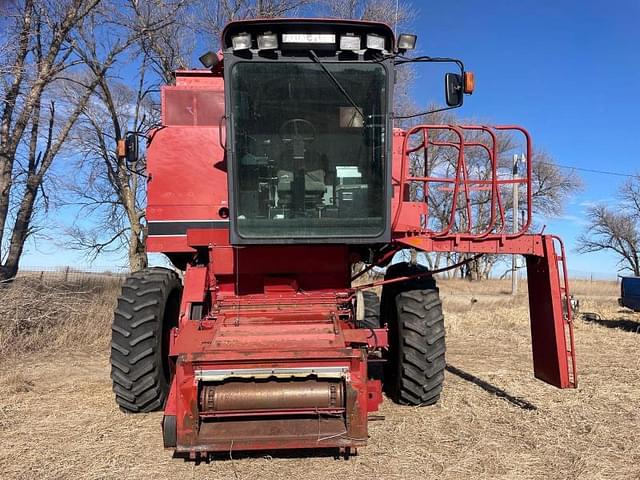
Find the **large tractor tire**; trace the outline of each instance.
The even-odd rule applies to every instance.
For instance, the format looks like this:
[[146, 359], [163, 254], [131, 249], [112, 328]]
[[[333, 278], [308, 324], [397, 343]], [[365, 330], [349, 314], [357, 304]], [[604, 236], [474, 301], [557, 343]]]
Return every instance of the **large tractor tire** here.
[[[382, 300], [383, 321], [389, 324], [389, 346], [384, 376], [384, 387], [387, 394], [394, 402], [406, 405], [419, 406], [435, 404], [439, 399], [444, 380], [445, 360], [445, 333], [442, 306], [435, 280], [430, 276], [384, 286]], [[385, 279], [408, 276], [429, 271], [425, 267], [403, 263], [389, 266]]]
[[169, 335], [171, 328], [177, 325], [182, 288], [178, 275], [171, 270], [163, 268], [151, 268], [131, 274], [125, 281], [114, 314], [112, 329], [111, 358], [111, 376], [117, 404], [126, 412], [149, 412], [162, 408], [169, 390], [173, 369], [168, 353]]

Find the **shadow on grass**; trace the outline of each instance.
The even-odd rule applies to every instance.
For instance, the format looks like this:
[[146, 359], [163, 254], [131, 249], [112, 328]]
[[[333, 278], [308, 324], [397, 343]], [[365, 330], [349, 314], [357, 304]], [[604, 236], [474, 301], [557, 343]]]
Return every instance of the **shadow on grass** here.
[[640, 322], [634, 320], [624, 319], [603, 319], [598, 313], [586, 312], [582, 314], [582, 319], [587, 322], [597, 324], [607, 328], [623, 330], [623, 331], [640, 334]]
[[536, 406], [530, 402], [521, 398], [512, 395], [497, 386], [493, 385], [482, 379], [449, 364], [446, 365], [446, 370], [462, 379], [472, 383], [489, 393], [497, 397], [505, 400], [515, 406], [524, 410], [537, 410]]

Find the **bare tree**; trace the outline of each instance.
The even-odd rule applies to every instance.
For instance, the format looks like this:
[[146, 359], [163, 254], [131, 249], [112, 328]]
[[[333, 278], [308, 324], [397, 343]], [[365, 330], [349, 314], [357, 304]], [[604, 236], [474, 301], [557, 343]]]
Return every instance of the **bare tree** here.
[[[57, 119], [55, 101], [47, 105], [48, 121], [42, 126], [43, 95], [62, 73], [79, 62], [72, 59], [73, 49], [69, 42], [70, 35], [98, 5], [101, 0], [70, 0], [53, 5], [46, 1], [34, 0], [26, 0], [7, 6], [11, 19], [9, 37], [17, 47], [6, 59], [6, 86], [3, 90], [3, 103], [0, 115], [0, 247], [2, 251], [2, 264], [0, 268], [0, 280], [15, 276], [29, 228], [36, 199], [46, 173], [80, 111], [70, 111], [60, 128], [54, 129]], [[19, 154], [26, 155], [26, 172], [22, 172], [23, 187], [19, 192], [16, 188], [17, 173], [16, 168]], [[13, 226], [8, 228], [7, 222], [10, 218], [12, 204], [18, 205]], [[11, 239], [6, 241], [7, 234]]]
[[[33, 232], [32, 220], [39, 196], [44, 199], [44, 182], [53, 162], [65, 144], [73, 128], [95, 91], [112, 67], [117, 58], [139, 39], [142, 33], [162, 27], [163, 21], [154, 17], [142, 19], [135, 15], [135, 6], [139, 1], [71, 0], [52, 2], [45, 0], [25, 0], [10, 7], [13, 15], [12, 32], [17, 47], [14, 54], [10, 56], [8, 88], [3, 89], [3, 108], [0, 118], [0, 243], [2, 250], [2, 264], [0, 268], [0, 279], [11, 278], [16, 275], [27, 237]], [[11, 227], [6, 223], [9, 219], [14, 220]]]
[[[136, 0], [132, 2], [129, 17], [119, 22], [132, 40], [127, 56], [129, 62], [138, 65], [137, 74], [130, 75], [126, 83], [117, 78], [121, 71], [114, 70], [112, 75], [103, 75], [82, 113], [71, 142], [83, 156], [75, 159], [78, 175], [71, 181], [64, 182], [65, 191], [69, 194], [65, 203], [79, 206], [76, 221], [66, 230], [72, 240], [72, 246], [87, 252], [92, 260], [102, 253], [126, 250], [130, 269], [134, 271], [144, 269], [149, 264], [146, 253], [145, 202], [146, 164], [144, 154], [134, 164], [129, 164], [115, 153], [115, 145], [129, 131], [138, 132], [140, 138], [159, 123], [159, 113], [154, 93], [158, 91], [158, 84], [173, 80], [173, 68], [185, 65], [190, 53], [186, 35], [181, 34], [186, 7], [191, 4], [186, 0], [165, 1], [160, 4], [153, 1]], [[77, 53], [89, 66], [98, 63], [99, 50], [95, 41], [96, 35], [88, 34]], [[91, 217], [90, 225], [84, 220]]]
[[193, 26], [201, 36], [207, 37], [211, 44], [217, 46], [223, 29], [226, 24], [232, 21], [254, 18], [275, 18], [295, 15], [304, 6], [317, 3], [319, 0], [220, 0], [213, 2], [206, 0], [196, 2], [198, 13], [194, 18]]
[[575, 171], [566, 171], [559, 167], [554, 159], [549, 153], [544, 150], [537, 150], [533, 152], [532, 165], [532, 194], [533, 208], [534, 212], [548, 216], [557, 216], [563, 213], [563, 206], [568, 198], [583, 187], [582, 180]]
[[403, 26], [410, 22], [415, 15], [415, 11], [408, 2], [392, 0], [321, 0], [320, 4], [323, 4], [329, 16], [340, 18], [378, 21], [386, 23], [392, 27]]
[[[146, 94], [145, 75], [148, 64], [143, 60], [137, 89], [113, 79], [103, 79], [79, 120], [72, 142], [83, 155], [76, 161], [78, 176], [64, 185], [70, 195], [69, 202], [79, 207], [76, 222], [68, 231], [72, 239], [72, 246], [88, 252], [91, 259], [107, 252], [127, 251], [129, 267], [133, 271], [142, 270], [148, 263], [145, 250], [146, 234], [144, 219], [145, 160], [142, 156], [132, 165], [117, 156], [113, 146], [129, 129], [142, 132], [157, 119], [157, 110], [151, 100]], [[93, 223], [89, 226], [81, 221], [89, 216]]]
[[636, 276], [640, 276], [640, 174], [632, 177], [621, 186], [617, 196], [619, 203], [614, 209], [602, 204], [588, 208], [587, 216], [588, 226], [583, 234], [577, 239], [579, 246], [578, 251], [582, 253], [589, 253], [601, 251], [613, 251], [619, 258], [619, 266], [622, 271], [630, 271]]
[[[135, 54], [145, 66], [144, 70], [139, 70], [140, 74], [149, 77], [154, 77], [156, 90], [159, 83], [168, 84], [174, 83], [174, 70], [189, 68], [189, 62], [196, 44], [196, 27], [200, 13], [201, 0], [165, 0], [159, 4], [152, 0], [139, 0], [135, 3], [137, 16], [143, 18], [152, 16], [167, 19], [162, 28], [144, 31], [139, 41], [139, 51]], [[138, 84], [137, 79], [133, 79], [131, 83]]]

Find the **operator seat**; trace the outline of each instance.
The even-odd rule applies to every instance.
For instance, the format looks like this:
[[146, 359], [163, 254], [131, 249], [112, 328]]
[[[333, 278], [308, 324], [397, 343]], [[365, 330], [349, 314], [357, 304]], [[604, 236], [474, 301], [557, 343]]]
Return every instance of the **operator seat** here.
[[[305, 192], [311, 194], [324, 194], [326, 189], [325, 178], [325, 172], [322, 168], [317, 170], [307, 171], [305, 169]], [[278, 190], [279, 194], [285, 194], [291, 192], [292, 185], [294, 178], [294, 172], [287, 170], [278, 170], [277, 174], [278, 178]]]
[[328, 162], [327, 156], [318, 154], [312, 151], [306, 151], [304, 155], [304, 159], [294, 157], [293, 153], [291, 148], [287, 148], [282, 154], [277, 169], [278, 184], [277, 182], [278, 198], [285, 203], [291, 203], [296, 176], [304, 172], [304, 180], [305, 202], [310, 201], [313, 203], [320, 204], [323, 196], [327, 189], [325, 181], [327, 176]]

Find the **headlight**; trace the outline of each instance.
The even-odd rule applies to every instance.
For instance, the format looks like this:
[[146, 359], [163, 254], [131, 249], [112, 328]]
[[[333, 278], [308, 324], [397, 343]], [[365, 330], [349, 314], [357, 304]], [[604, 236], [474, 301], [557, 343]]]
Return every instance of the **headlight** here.
[[371, 49], [380, 50], [385, 50], [385, 38], [381, 36], [372, 34], [368, 34], [366, 38], [367, 44], [367, 48]]
[[344, 35], [340, 37], [340, 50], [347, 51], [347, 50], [354, 51], [361, 49], [361, 38], [358, 36], [348, 35]]
[[272, 33], [266, 33], [262, 35], [259, 35], [257, 39], [258, 49], [261, 50], [268, 50], [277, 49], [278, 45], [277, 35]]
[[251, 48], [251, 35], [247, 33], [242, 33], [232, 37], [232, 48], [234, 51], [239, 50], [245, 50]]
[[413, 34], [400, 34], [398, 38], [398, 44], [397, 46], [398, 50], [411, 50], [415, 49], [417, 38], [417, 36]]

